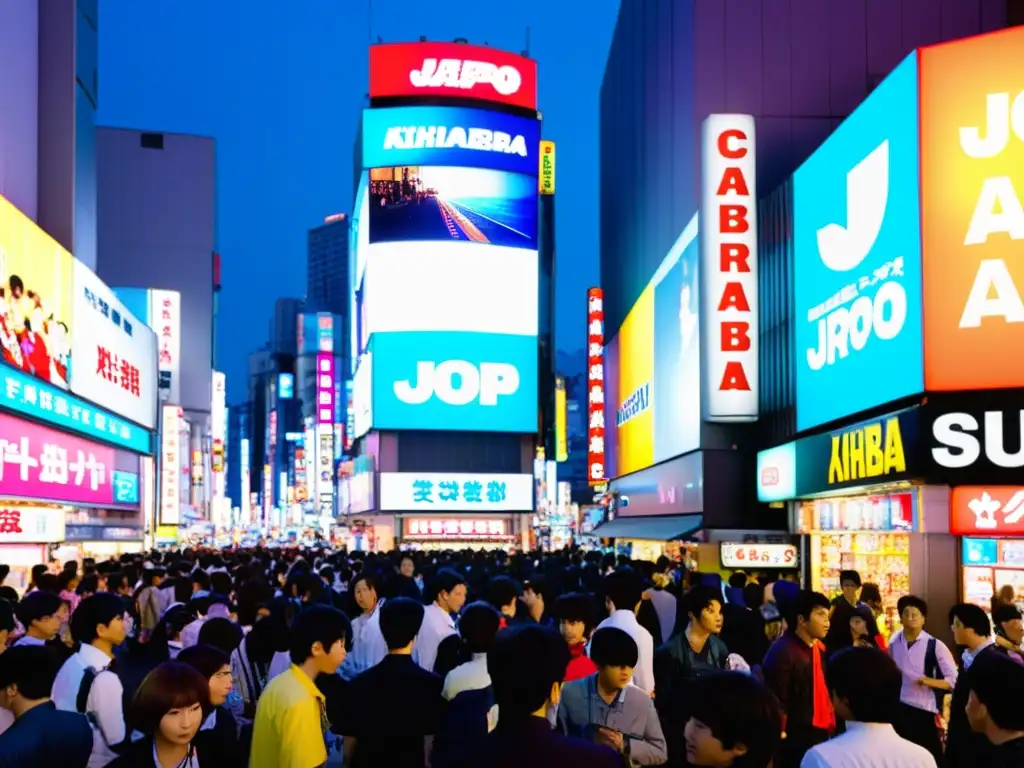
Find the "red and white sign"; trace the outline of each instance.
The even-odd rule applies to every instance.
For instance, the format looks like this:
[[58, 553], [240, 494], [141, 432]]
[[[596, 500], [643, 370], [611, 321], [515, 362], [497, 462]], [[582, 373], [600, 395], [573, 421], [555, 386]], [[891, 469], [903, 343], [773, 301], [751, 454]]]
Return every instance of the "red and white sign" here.
[[7, 505], [1, 505], [0, 510], [0, 544], [19, 543], [55, 543], [65, 541], [65, 515], [62, 509], [50, 507], [38, 507]]
[[159, 353], [158, 361], [159, 381], [159, 397], [161, 402], [180, 403], [180, 365], [181, 307], [180, 293], [176, 291], [150, 290], [150, 324], [156, 334]]
[[728, 568], [767, 567], [785, 569], [798, 567], [798, 552], [796, 546], [789, 544], [763, 544], [721, 543], [721, 562], [723, 567]]
[[487, 47], [453, 43], [417, 42], [374, 45], [370, 46], [370, 98], [394, 97], [442, 96], [477, 99], [532, 109], [537, 109], [537, 66], [534, 60]]
[[1024, 487], [1014, 486], [960, 486], [953, 489], [950, 503], [951, 509], [950, 530], [955, 535], [984, 536], [994, 537], [1003, 536], [1024, 536]]
[[605, 418], [604, 414], [605, 392], [604, 367], [604, 333], [603, 290], [595, 287], [588, 289], [587, 300], [587, 339], [588, 445], [587, 452], [588, 482], [592, 485], [605, 482]]
[[717, 114], [708, 116], [703, 125], [703, 185], [700, 227], [702, 254], [702, 316], [705, 387], [704, 418], [709, 421], [731, 422], [754, 421], [758, 416], [758, 310], [755, 125], [753, 117], [748, 115]]
[[183, 446], [183, 416], [182, 409], [175, 405], [163, 405], [162, 410], [160, 469], [160, 502], [159, 525], [179, 525], [181, 517], [181, 475], [183, 451], [187, 451], [187, 443]]
[[480, 519], [406, 518], [404, 522], [404, 539], [457, 539], [486, 540], [511, 538], [507, 519]]

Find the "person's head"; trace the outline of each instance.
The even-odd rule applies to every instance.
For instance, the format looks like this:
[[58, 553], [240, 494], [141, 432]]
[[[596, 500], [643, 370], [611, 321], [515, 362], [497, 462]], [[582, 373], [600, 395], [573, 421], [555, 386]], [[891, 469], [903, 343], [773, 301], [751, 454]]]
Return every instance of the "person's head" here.
[[190, 579], [193, 593], [200, 592], [208, 592], [210, 589], [210, 577], [204, 570], [196, 570], [192, 572]]
[[101, 591], [100, 576], [98, 573], [91, 573], [82, 577], [79, 581], [75, 591], [78, 596], [83, 597], [88, 597]]
[[889, 655], [875, 647], [850, 647], [835, 653], [830, 659], [826, 672], [826, 679], [837, 716], [845, 720], [873, 723], [892, 723], [898, 713], [902, 676], [899, 668]]
[[828, 633], [830, 622], [829, 614], [831, 606], [827, 597], [820, 593], [807, 590], [800, 590], [788, 603], [781, 606], [785, 620], [790, 630], [812, 640], [823, 640]]
[[1013, 604], [999, 604], [993, 612], [992, 621], [996, 634], [1007, 640], [1015, 646], [1020, 646], [1024, 638], [1024, 628], [1021, 611]]
[[467, 590], [465, 579], [455, 571], [450, 569], [442, 569], [437, 572], [432, 581], [429, 596], [433, 599], [429, 601], [435, 603], [441, 608], [450, 614], [457, 614], [466, 602]]
[[860, 595], [860, 600], [869, 606], [872, 610], [877, 612], [883, 610], [883, 603], [880, 589], [877, 584], [868, 582], [863, 584]]
[[60, 630], [63, 618], [63, 613], [66, 609], [63, 601], [58, 595], [48, 591], [36, 590], [24, 596], [15, 609], [16, 616], [29, 635], [44, 640], [49, 640], [56, 636]]
[[589, 638], [595, 624], [595, 608], [593, 599], [589, 594], [581, 593], [569, 593], [559, 597], [555, 603], [554, 614], [558, 619], [560, 632], [564, 640], [570, 645], [577, 645]]
[[473, 654], [488, 653], [492, 647], [500, 625], [500, 615], [496, 608], [485, 602], [480, 601], [469, 604], [463, 611], [458, 622], [459, 633], [469, 650]]
[[362, 572], [353, 579], [351, 586], [351, 590], [357, 605], [364, 613], [368, 613], [372, 611], [376, 605], [379, 593], [379, 585], [376, 577], [370, 573]]
[[898, 599], [897, 608], [903, 629], [916, 635], [923, 630], [928, 612], [928, 605], [924, 600], [914, 595], [906, 595]]
[[743, 589], [744, 602], [747, 608], [753, 610], [757, 610], [763, 603], [764, 588], [757, 582], [749, 582]]
[[632, 570], [626, 569], [620, 569], [607, 574], [602, 581], [602, 588], [605, 598], [605, 604], [608, 611], [623, 610], [635, 612], [638, 608], [642, 599], [643, 590], [640, 580]]
[[302, 666], [309, 662], [317, 673], [334, 674], [345, 659], [352, 633], [349, 621], [341, 611], [327, 606], [314, 606], [300, 612], [291, 625], [289, 653], [292, 663]]
[[951, 608], [949, 614], [949, 622], [952, 629], [955, 645], [974, 647], [989, 638], [992, 633], [990, 620], [983, 609], [976, 605], [968, 603], [959, 603]]
[[403, 597], [398, 597], [385, 602], [380, 611], [380, 630], [389, 651], [398, 651], [410, 649], [421, 627], [424, 614], [424, 606], [417, 601]]
[[519, 583], [508, 576], [498, 576], [493, 578], [488, 582], [486, 590], [486, 600], [505, 617], [515, 617], [521, 590]]
[[1016, 734], [1024, 731], [1024, 709], [1020, 705], [1024, 692], [1024, 666], [1001, 654], [990, 654], [978, 658], [971, 667], [969, 695], [965, 710], [972, 730], [990, 737]]
[[11, 711], [18, 716], [27, 709], [30, 704], [48, 699], [58, 670], [58, 665], [50, 649], [36, 645], [21, 645], [9, 649], [0, 655], [0, 706]]
[[859, 605], [852, 610], [849, 615], [849, 619], [851, 640], [855, 643], [862, 640], [872, 641], [878, 634], [877, 624], [874, 617], [873, 613], [868, 605]]
[[996, 596], [996, 601], [999, 603], [1012, 605], [1015, 604], [1016, 600], [1015, 590], [1013, 586], [1008, 584], [1006, 584], [1000, 587]]
[[548, 607], [551, 596], [551, 590], [546, 578], [539, 574], [534, 576], [524, 584], [522, 598], [524, 604], [531, 613], [542, 614]]
[[0, 598], [0, 654], [7, 646], [9, 637], [16, 627], [14, 604], [5, 599]]
[[712, 634], [717, 634], [721, 632], [723, 624], [722, 609], [722, 596], [720, 591], [713, 587], [705, 585], [697, 585], [690, 590], [684, 598], [688, 617], [692, 625]]
[[219, 648], [213, 646], [201, 644], [182, 649], [176, 660], [180, 663], [186, 664], [196, 669], [206, 678], [209, 688], [209, 704], [214, 707], [223, 705], [231, 691], [233, 682], [229, 655]]
[[742, 763], [750, 768], [767, 768], [781, 740], [782, 728], [782, 714], [777, 699], [767, 688], [752, 676], [739, 672], [720, 672], [698, 678], [692, 685], [688, 697], [691, 714], [684, 731], [688, 764], [697, 767], [724, 768]]
[[120, 645], [126, 638], [128, 628], [125, 621], [126, 608], [120, 597], [111, 593], [98, 593], [82, 600], [72, 616], [70, 626], [72, 637], [81, 644], [108, 644], [112, 647]]
[[859, 600], [862, 583], [860, 575], [856, 570], [843, 570], [840, 574], [840, 588], [845, 599], [852, 604], [856, 604]]
[[415, 575], [415, 561], [411, 554], [405, 554], [400, 558], [399, 569], [399, 573], [408, 578], [413, 578]]
[[499, 633], [488, 657], [488, 668], [495, 700], [499, 707], [503, 722], [519, 722], [533, 715], [541, 714], [559, 703], [561, 685], [570, 657], [568, 647], [555, 631], [537, 625], [524, 625]]
[[131, 705], [128, 719], [134, 729], [151, 736], [158, 742], [179, 746], [185, 746], [191, 743], [203, 722], [205, 710], [209, 708], [210, 693], [207, 678], [191, 665], [175, 661], [168, 661], [160, 664], [145, 677], [136, 692]]
[[733, 588], [742, 589], [746, 587], [748, 580], [747, 574], [742, 571], [737, 571], [730, 575], [728, 581], [728, 585]]
[[213, 646], [230, 655], [240, 644], [244, 637], [244, 632], [238, 624], [225, 617], [213, 617], [206, 620], [201, 626], [197, 640], [199, 644]]
[[58, 577], [58, 581], [60, 590], [74, 593], [77, 589], [79, 582], [77, 570], [70, 570], [66, 567]]
[[638, 661], [639, 651], [635, 640], [626, 632], [615, 627], [605, 627], [594, 632], [590, 642], [590, 658], [598, 668], [599, 679], [605, 690], [620, 690], [628, 685]]

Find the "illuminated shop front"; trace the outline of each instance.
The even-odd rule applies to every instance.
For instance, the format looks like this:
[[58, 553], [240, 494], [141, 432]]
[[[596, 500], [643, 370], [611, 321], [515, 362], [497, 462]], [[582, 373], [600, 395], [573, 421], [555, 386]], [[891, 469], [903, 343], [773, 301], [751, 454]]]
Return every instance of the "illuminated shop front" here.
[[47, 562], [53, 545], [63, 541], [65, 536], [64, 516], [65, 511], [63, 507], [20, 504], [2, 504], [0, 508], [0, 561], [10, 567], [10, 572], [3, 584], [23, 593], [31, 582], [31, 569], [36, 565]]
[[403, 549], [413, 549], [426, 551], [463, 549], [510, 550], [516, 546], [515, 520], [511, 517], [445, 517], [407, 517], [402, 519], [401, 545]]

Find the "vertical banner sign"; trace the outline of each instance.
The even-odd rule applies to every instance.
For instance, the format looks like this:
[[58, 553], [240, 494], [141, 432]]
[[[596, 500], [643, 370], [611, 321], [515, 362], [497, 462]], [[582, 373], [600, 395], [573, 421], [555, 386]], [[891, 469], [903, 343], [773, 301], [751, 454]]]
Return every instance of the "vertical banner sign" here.
[[226, 430], [226, 376], [223, 372], [214, 371], [212, 375], [211, 431], [212, 445], [212, 472], [219, 473], [224, 472], [224, 461]]
[[332, 354], [328, 352], [319, 352], [316, 357], [317, 380], [316, 385], [317, 409], [317, 425], [334, 425], [335, 407], [334, 401], [335, 395], [334, 368], [334, 359]]
[[334, 441], [333, 426], [318, 425], [318, 469], [319, 515], [333, 517], [335, 488], [334, 475]]
[[705, 387], [704, 418], [709, 421], [731, 422], [754, 421], [758, 416], [758, 322], [755, 124], [752, 115], [714, 114], [707, 117], [703, 126], [703, 167], [700, 233], [702, 288], [702, 317]]
[[555, 453], [557, 462], [565, 462], [568, 458], [567, 433], [567, 405], [565, 383], [564, 377], [557, 376], [555, 387]]
[[180, 344], [181, 310], [180, 295], [177, 291], [151, 290], [150, 295], [150, 311], [151, 325], [157, 336], [158, 352], [159, 396], [160, 402], [180, 403]]
[[555, 191], [555, 143], [552, 141], [540, 141], [539, 193], [543, 195], [553, 195]]
[[273, 485], [272, 468], [270, 464], [265, 464], [263, 470], [263, 501], [264, 523], [269, 525], [272, 518], [273, 498]]
[[181, 469], [181, 431], [183, 415], [181, 408], [175, 405], [162, 406], [160, 474], [160, 501], [159, 524], [177, 526], [180, 522], [180, 506], [181, 490], [180, 485]]
[[593, 484], [605, 483], [605, 426], [604, 413], [605, 393], [604, 374], [603, 291], [599, 288], [588, 288], [587, 305], [587, 353], [588, 357], [587, 374], [588, 408], [588, 483]]
[[353, 391], [353, 381], [350, 379], [345, 382], [346, 400], [346, 420], [344, 436], [344, 449], [346, 452], [351, 449], [355, 432], [355, 415]]
[[250, 505], [250, 442], [248, 438], [242, 438], [240, 441], [240, 454], [239, 458], [240, 476], [240, 517], [243, 524], [248, 525], [252, 523], [250, 516], [251, 512]]

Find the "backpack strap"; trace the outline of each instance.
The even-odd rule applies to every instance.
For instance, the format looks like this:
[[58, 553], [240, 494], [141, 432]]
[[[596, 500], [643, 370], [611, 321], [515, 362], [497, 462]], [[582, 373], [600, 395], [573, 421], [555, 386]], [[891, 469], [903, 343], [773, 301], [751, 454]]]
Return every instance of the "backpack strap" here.
[[83, 673], [76, 699], [76, 711], [81, 714], [88, 716], [87, 708], [89, 695], [93, 685], [97, 676], [97, 672], [93, 668], [86, 666]]
[[[924, 665], [924, 673], [926, 677], [937, 679], [945, 679], [939, 666], [937, 658], [937, 638], [930, 637], [926, 649]], [[933, 690], [936, 706], [939, 712], [943, 711], [944, 698], [948, 692], [937, 690]]]

